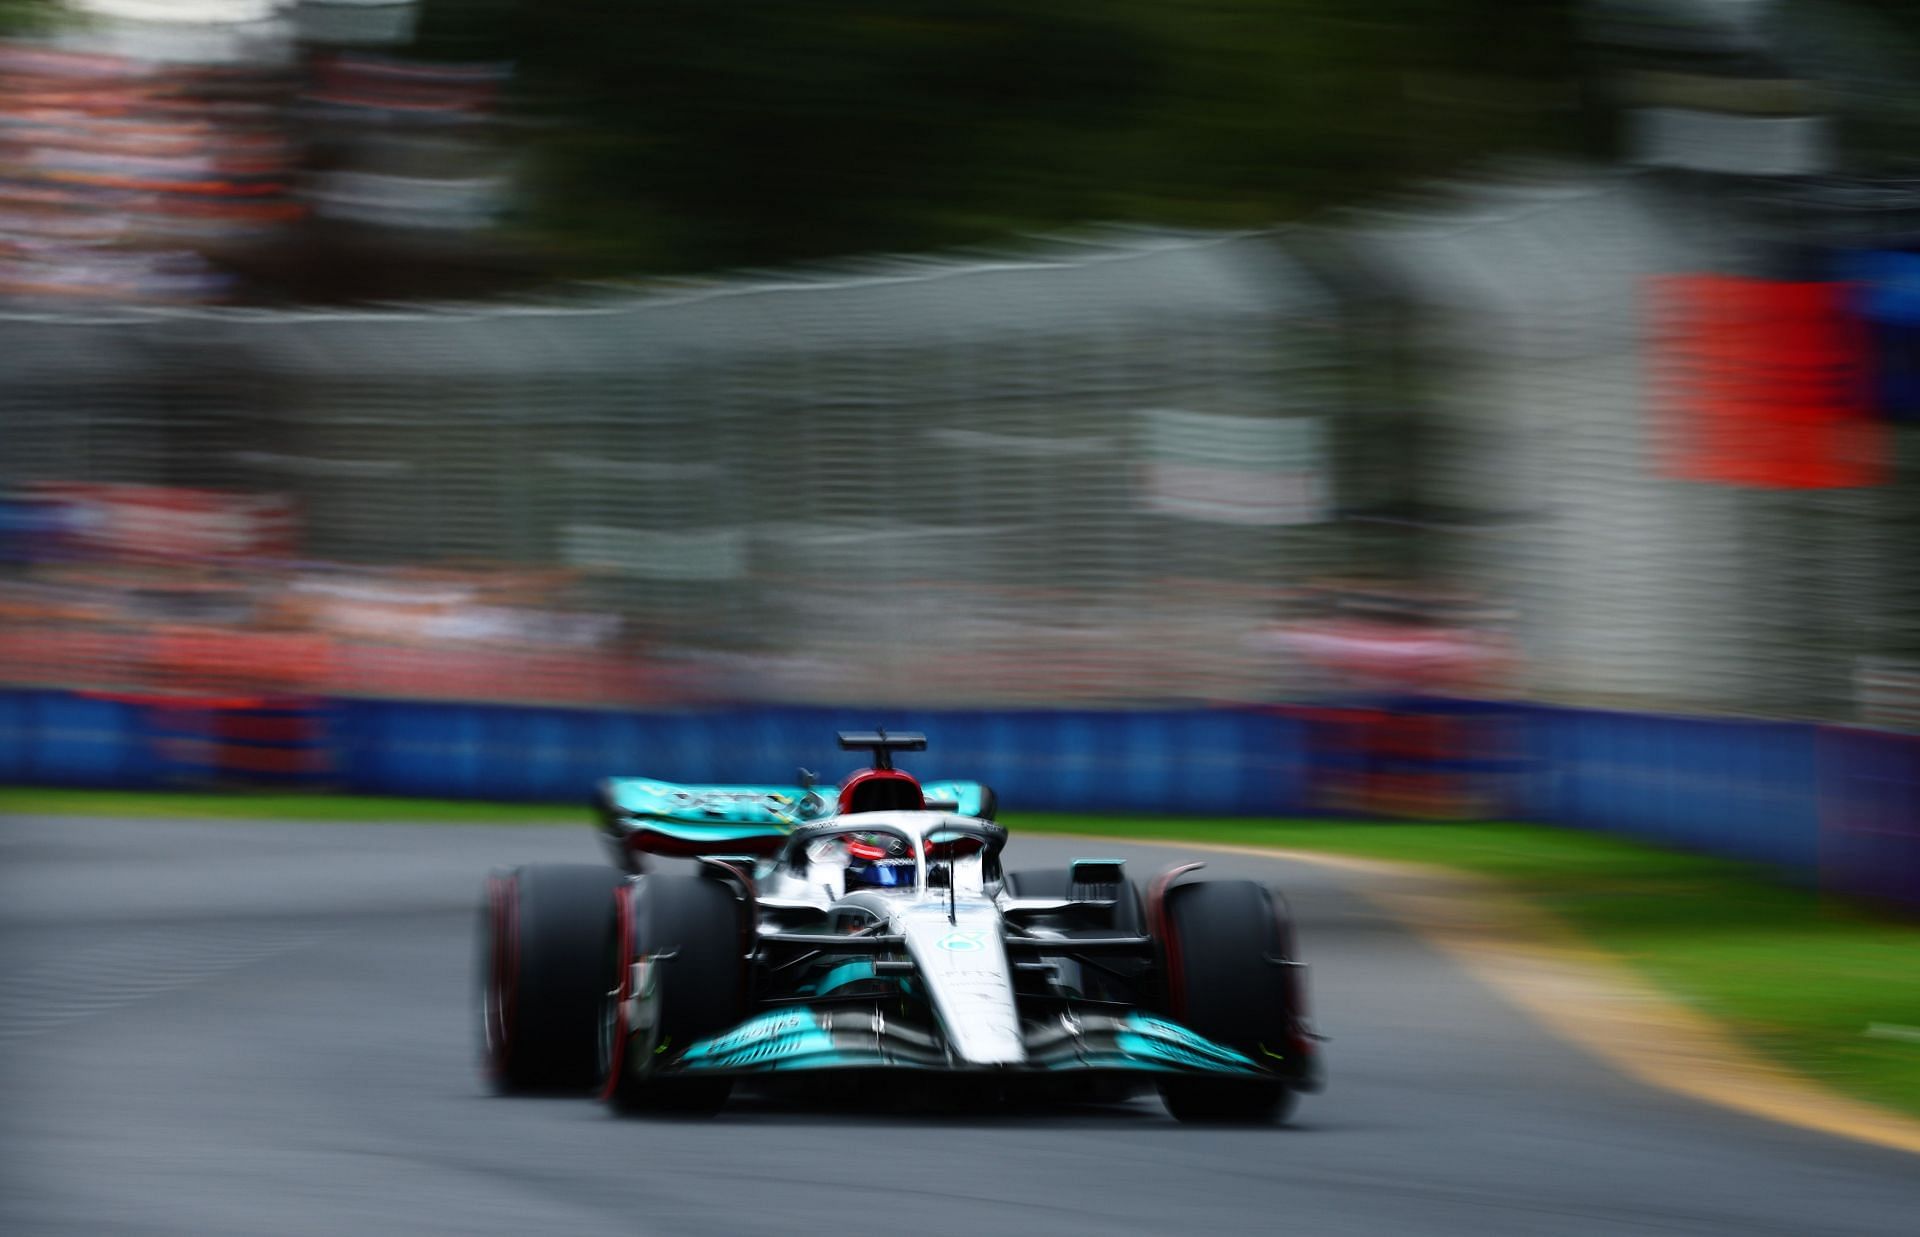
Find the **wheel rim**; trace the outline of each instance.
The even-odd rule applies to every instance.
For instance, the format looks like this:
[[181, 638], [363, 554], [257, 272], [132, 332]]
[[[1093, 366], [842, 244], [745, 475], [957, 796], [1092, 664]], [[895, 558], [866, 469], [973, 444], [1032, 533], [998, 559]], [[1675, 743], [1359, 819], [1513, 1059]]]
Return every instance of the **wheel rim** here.
[[598, 1061], [599, 1071], [609, 1090], [618, 1083], [617, 1074], [620, 1063], [616, 1047], [624, 1033], [624, 1015], [622, 1005], [624, 984], [617, 981], [603, 998], [598, 1041]]
[[509, 883], [494, 879], [488, 885], [488, 936], [487, 959], [481, 991], [480, 1016], [484, 1062], [489, 1072], [497, 1077], [505, 1071], [511, 1031], [512, 930], [509, 920], [513, 909], [511, 889]]
[[489, 975], [483, 998], [482, 1018], [483, 1046], [489, 1063], [497, 1063], [503, 1053], [504, 1041], [503, 1010], [497, 981]]

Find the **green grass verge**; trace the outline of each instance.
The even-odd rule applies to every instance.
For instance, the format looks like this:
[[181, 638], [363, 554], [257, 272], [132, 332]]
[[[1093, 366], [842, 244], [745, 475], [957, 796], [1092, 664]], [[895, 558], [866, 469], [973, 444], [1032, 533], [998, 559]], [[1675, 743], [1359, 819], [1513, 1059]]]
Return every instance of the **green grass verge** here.
[[[1838, 1089], [1920, 1114], [1920, 1043], [1867, 1036], [1870, 1024], [1920, 1028], [1920, 924], [1873, 915], [1787, 884], [1766, 869], [1587, 833], [1518, 824], [1412, 824], [1095, 817], [1032, 813], [1010, 820], [1016, 830], [1263, 845], [1442, 865], [1494, 877], [1638, 968], [1661, 987], [1719, 1019], [1758, 1051]], [[315, 795], [153, 794], [0, 788], [0, 814], [67, 814], [321, 821], [586, 825], [582, 805], [523, 805]]]

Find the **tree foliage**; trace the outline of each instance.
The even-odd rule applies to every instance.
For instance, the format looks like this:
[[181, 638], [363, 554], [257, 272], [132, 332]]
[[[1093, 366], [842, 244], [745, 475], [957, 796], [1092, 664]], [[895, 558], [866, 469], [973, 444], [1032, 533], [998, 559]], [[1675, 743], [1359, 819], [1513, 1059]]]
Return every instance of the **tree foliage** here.
[[1497, 150], [1570, 144], [1574, 37], [1566, 0], [1033, 0], [431, 0], [421, 44], [433, 56], [514, 59], [534, 124], [527, 132], [535, 228], [586, 269], [667, 270], [786, 261], [849, 252], [934, 247], [1093, 218], [1205, 225], [1270, 222]]

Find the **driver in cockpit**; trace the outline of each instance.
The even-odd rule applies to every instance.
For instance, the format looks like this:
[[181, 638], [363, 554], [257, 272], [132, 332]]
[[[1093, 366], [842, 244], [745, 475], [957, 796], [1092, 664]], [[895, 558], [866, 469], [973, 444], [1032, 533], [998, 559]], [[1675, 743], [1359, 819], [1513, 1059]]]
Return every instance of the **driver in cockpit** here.
[[916, 862], [909, 841], [898, 835], [880, 832], [855, 832], [824, 838], [809, 848], [809, 863], [830, 870], [838, 869], [842, 875], [842, 892], [849, 893], [862, 889], [889, 890], [914, 887]]

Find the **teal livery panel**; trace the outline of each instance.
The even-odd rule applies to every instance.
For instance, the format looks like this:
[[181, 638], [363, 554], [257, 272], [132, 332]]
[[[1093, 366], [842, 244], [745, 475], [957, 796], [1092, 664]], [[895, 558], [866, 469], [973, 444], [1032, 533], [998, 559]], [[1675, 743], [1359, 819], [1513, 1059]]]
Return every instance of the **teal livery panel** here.
[[[765, 836], [769, 830], [790, 831], [794, 826], [828, 818], [838, 810], [833, 788], [765, 785], [687, 785], [640, 778], [612, 778], [605, 783], [605, 802], [622, 814], [651, 824], [655, 830], [697, 841], [718, 840], [733, 834], [748, 838]], [[923, 784], [923, 794], [929, 806], [964, 816], [979, 816], [988, 803], [987, 788], [976, 782], [943, 781]]]

